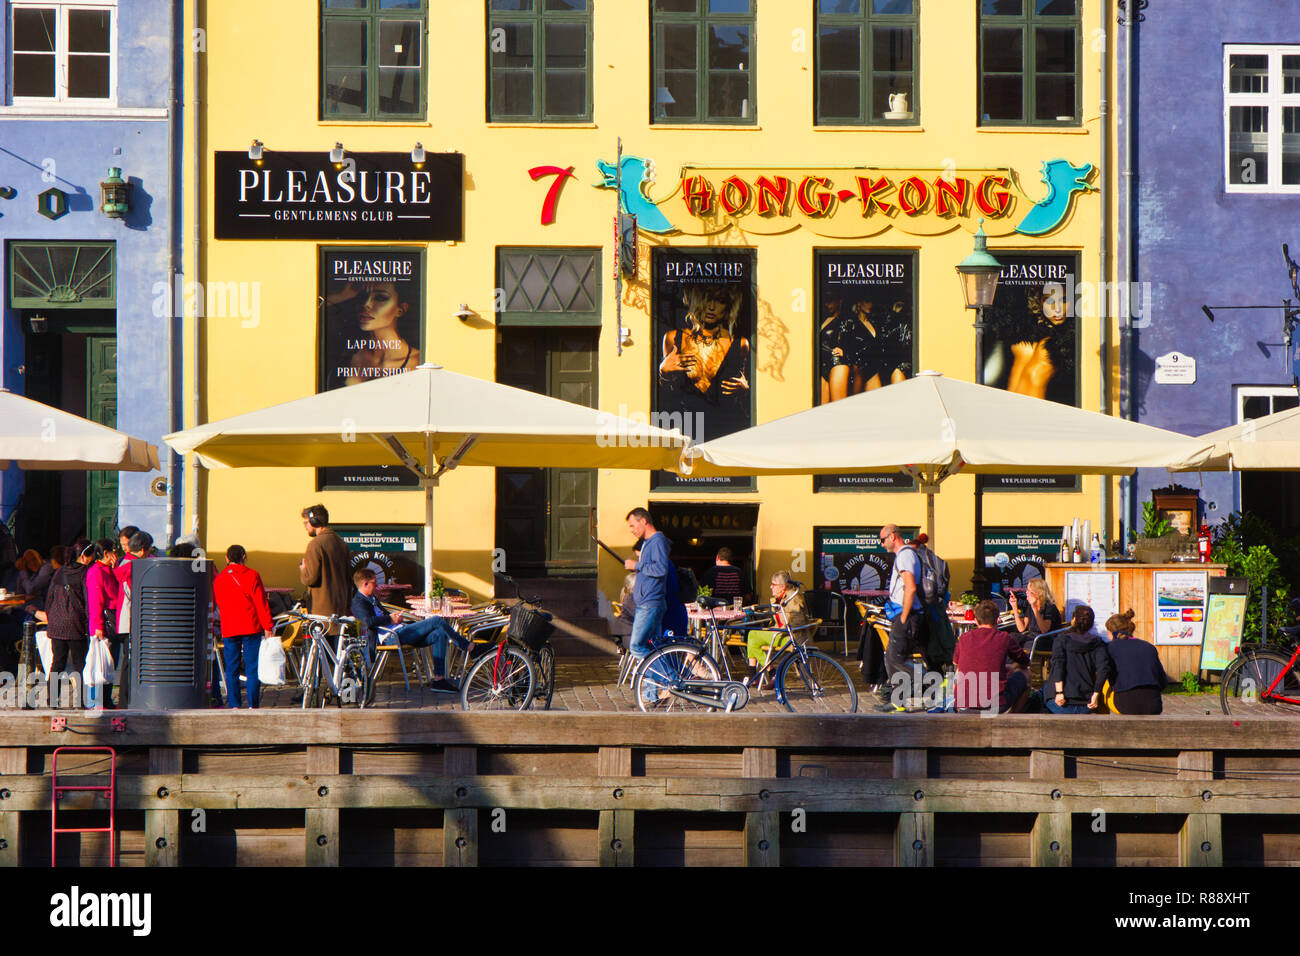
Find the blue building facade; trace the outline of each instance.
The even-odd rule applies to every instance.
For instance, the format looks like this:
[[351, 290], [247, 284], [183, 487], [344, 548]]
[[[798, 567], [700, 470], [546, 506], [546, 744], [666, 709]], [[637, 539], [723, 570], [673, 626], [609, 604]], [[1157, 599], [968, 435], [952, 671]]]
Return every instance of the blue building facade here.
[[[0, 69], [0, 235], [4, 255], [0, 283], [0, 383], [9, 390], [113, 426], [154, 443], [177, 426], [180, 354], [169, 291], [180, 266], [181, 71], [184, 57], [180, 3], [169, 0], [80, 0], [65, 2], [1, 2], [6, 50]], [[170, 530], [168, 474], [25, 473], [12, 468], [0, 474], [0, 518], [13, 519], [20, 547], [48, 548], [83, 534], [96, 537], [131, 523], [151, 532], [161, 545]], [[113, 168], [130, 184], [129, 212], [116, 219], [102, 209], [101, 186]]]
[[[1132, 174], [1131, 216], [1121, 216], [1118, 278], [1126, 279], [1123, 260], [1126, 244], [1131, 256], [1132, 339], [1125, 371], [1129, 416], [1144, 423], [1196, 435], [1296, 405], [1295, 373], [1284, 329], [1285, 301], [1300, 298], [1288, 275], [1282, 249], [1284, 242], [1300, 258], [1300, 36], [1292, 28], [1300, 11], [1297, 0], [1199, 0], [1193, 12], [1178, 4], [1127, 0], [1120, 12], [1133, 18], [1130, 96], [1125, 95], [1129, 45], [1120, 38], [1117, 76], [1121, 109], [1120, 144], [1131, 143], [1131, 154], [1121, 152], [1118, 180], [1122, 191], [1126, 169]], [[1285, 533], [1300, 533], [1300, 491], [1292, 475], [1206, 473], [1178, 476], [1179, 483], [1200, 491], [1202, 520], [1212, 524], [1243, 507], [1266, 517]], [[1153, 489], [1170, 484], [1169, 473], [1148, 471], [1137, 474], [1128, 517], [1138, 520]], [[1196, 362], [1194, 380], [1187, 375], [1188, 357]]]

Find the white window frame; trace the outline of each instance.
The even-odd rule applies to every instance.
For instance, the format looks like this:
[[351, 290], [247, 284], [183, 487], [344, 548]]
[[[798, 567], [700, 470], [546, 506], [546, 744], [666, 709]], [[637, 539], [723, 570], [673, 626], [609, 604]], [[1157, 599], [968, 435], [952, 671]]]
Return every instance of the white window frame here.
[[[1225, 190], [1229, 193], [1300, 193], [1300, 184], [1282, 184], [1283, 106], [1300, 107], [1300, 93], [1283, 94], [1281, 61], [1284, 55], [1300, 56], [1300, 45], [1224, 44], [1223, 81], [1224, 105], [1223, 109]], [[1234, 107], [1266, 107], [1268, 111], [1267, 168], [1267, 183], [1235, 183], [1231, 159], [1230, 136], [1230, 111]], [[1230, 59], [1232, 55], [1268, 55], [1268, 93], [1230, 93]], [[1294, 135], [1300, 151], [1300, 131]]]
[[1236, 419], [1238, 425], [1250, 420], [1244, 417], [1244, 406], [1248, 398], [1263, 397], [1273, 398], [1278, 397], [1296, 398], [1298, 394], [1297, 388], [1290, 386], [1237, 386]]
[[[84, 112], [88, 108], [96, 109], [117, 108], [118, 61], [117, 52], [118, 28], [118, 0], [12, 0], [8, 5], [6, 54], [7, 60], [7, 80], [6, 99], [13, 107], [40, 107], [54, 111]], [[41, 9], [56, 9], [55, 97], [14, 96], [13, 91], [14, 65], [14, 10]], [[104, 98], [69, 97], [67, 88], [68, 48], [68, 13], [77, 10], [109, 11], [109, 96]]]

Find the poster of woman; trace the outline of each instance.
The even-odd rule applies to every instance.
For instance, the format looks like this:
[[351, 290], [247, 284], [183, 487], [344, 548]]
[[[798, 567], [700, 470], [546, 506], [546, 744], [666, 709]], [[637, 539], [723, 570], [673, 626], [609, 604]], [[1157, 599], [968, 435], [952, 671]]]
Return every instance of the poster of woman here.
[[[1077, 282], [1078, 260], [1074, 254], [1020, 254], [997, 252], [1003, 267], [993, 303], [984, 316], [987, 324], [983, 340], [982, 368], [985, 384], [1022, 394], [1078, 407], [1080, 402], [1078, 375], [1079, 335], [1072, 297]], [[983, 476], [984, 489], [1030, 489], [1059, 490], [1077, 487], [1078, 477], [1073, 475], [999, 476]]]
[[[827, 253], [817, 256], [816, 382], [814, 404], [825, 404], [905, 380], [913, 375], [915, 367], [915, 258], [913, 253], [864, 252]], [[816, 475], [813, 488], [818, 491], [862, 491], [912, 487], [913, 481], [903, 474]]]
[[[423, 320], [423, 253], [419, 249], [322, 249], [319, 297], [322, 352], [318, 389], [322, 391], [349, 386], [414, 369], [422, 362]], [[417, 487], [415, 476], [398, 465], [363, 468], [324, 468], [318, 473], [321, 488]]]
[[[656, 349], [653, 372], [655, 424], [668, 428], [678, 427], [700, 442], [733, 433], [752, 424], [753, 334], [755, 323], [753, 251], [721, 252], [710, 250], [655, 249], [654, 262], [653, 308]], [[657, 471], [654, 480], [654, 488], [716, 488], [720, 490], [750, 487], [750, 478], [689, 478]]]

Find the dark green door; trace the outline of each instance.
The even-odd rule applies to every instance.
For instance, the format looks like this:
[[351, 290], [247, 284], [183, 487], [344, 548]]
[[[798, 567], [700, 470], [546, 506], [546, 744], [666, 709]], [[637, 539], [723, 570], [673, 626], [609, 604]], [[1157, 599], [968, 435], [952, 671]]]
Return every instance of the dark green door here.
[[[117, 428], [117, 405], [116, 336], [91, 335], [86, 338], [87, 398], [86, 418], [111, 428]], [[92, 471], [87, 474], [87, 533], [92, 540], [100, 538], [114, 538], [117, 525], [119, 477], [116, 471]]]
[[[591, 509], [595, 506], [597, 478], [594, 469], [549, 468], [497, 468], [496, 546], [505, 551], [507, 568], [517, 572], [576, 574], [594, 573], [596, 560], [595, 546], [589, 535]], [[590, 407], [595, 407], [598, 328], [505, 327], [501, 329], [497, 356], [498, 382]]]

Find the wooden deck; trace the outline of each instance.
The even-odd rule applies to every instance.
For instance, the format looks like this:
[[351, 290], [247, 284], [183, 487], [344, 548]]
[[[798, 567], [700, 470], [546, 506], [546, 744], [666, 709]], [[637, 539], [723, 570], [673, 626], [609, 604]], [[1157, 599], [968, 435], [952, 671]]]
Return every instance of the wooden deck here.
[[[48, 712], [9, 712], [0, 723], [0, 864], [49, 865], [52, 748], [105, 744], [118, 750], [119, 847], [124, 865], [460, 865], [527, 864], [584, 865], [1152, 865], [1293, 864], [1300, 860], [1300, 721], [1215, 716], [1105, 717], [906, 715], [807, 717], [750, 712], [699, 716], [587, 713], [472, 714], [417, 706], [361, 711], [350, 710], [68, 714], [68, 730], [53, 732]], [[60, 836], [59, 863], [101, 863], [107, 855], [106, 836]], [[89, 797], [67, 793], [59, 808], [86, 821], [104, 816]], [[103, 757], [71, 765], [83, 783], [106, 766]]]

